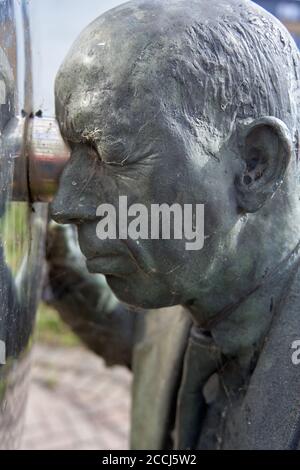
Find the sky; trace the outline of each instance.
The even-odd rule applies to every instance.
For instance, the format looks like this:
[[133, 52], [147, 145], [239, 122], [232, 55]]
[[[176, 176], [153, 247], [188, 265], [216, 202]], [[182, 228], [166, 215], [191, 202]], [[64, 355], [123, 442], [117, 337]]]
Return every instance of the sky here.
[[29, 14], [31, 25], [33, 64], [34, 96], [34, 104], [35, 110], [42, 109], [44, 114], [48, 116], [54, 115], [54, 82], [56, 73], [65, 56], [76, 38], [87, 25], [101, 14], [110, 9], [126, 1], [122, 0], [28, 0]]

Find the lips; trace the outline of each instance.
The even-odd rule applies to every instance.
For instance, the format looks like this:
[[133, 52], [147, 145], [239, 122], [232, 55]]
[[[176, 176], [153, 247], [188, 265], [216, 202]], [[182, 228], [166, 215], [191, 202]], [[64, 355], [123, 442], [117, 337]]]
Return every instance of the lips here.
[[103, 255], [98, 255], [94, 257], [89, 258], [86, 262], [89, 272], [94, 273], [98, 273], [106, 275], [111, 275], [122, 276], [130, 274], [136, 271], [137, 268], [131, 259], [126, 256], [122, 255], [110, 254], [112, 255], [107, 254]]
[[81, 251], [85, 255], [87, 268], [92, 273], [97, 273], [107, 275], [124, 276], [137, 271], [138, 265], [130, 250], [125, 243], [118, 240], [110, 240], [108, 239], [104, 241], [98, 240], [96, 241], [94, 234], [96, 231], [94, 222], [89, 224], [84, 224], [78, 227], [78, 239]]

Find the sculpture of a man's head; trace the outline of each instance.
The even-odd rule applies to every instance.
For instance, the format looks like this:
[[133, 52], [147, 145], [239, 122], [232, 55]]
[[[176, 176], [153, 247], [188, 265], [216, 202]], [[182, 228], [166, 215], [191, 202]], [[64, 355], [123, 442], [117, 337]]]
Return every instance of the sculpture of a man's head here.
[[[197, 302], [205, 310], [218, 310], [250, 289], [296, 245], [299, 235], [298, 153], [299, 105], [298, 79], [299, 75], [299, 53], [289, 34], [277, 20], [248, 0], [135, 0], [105, 13], [86, 28], [75, 43], [60, 70], [56, 82], [56, 111], [62, 134], [71, 147], [72, 155], [61, 179], [59, 191], [52, 207], [53, 217], [59, 222], [77, 224], [81, 249], [88, 260], [89, 270], [106, 274], [109, 285], [121, 300], [141, 307], [157, 307]], [[150, 208], [154, 204], [205, 204], [205, 241], [202, 250], [186, 250], [186, 240], [149, 239], [145, 240], [101, 240], [97, 237], [98, 207], [105, 202], [118, 208], [120, 196], [127, 196], [128, 206], [138, 203]]]

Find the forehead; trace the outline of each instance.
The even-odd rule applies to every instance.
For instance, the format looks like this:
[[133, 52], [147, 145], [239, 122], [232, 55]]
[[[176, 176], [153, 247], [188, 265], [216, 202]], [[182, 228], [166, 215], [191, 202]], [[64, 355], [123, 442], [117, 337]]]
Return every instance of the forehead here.
[[[169, 51], [170, 39], [180, 34], [183, 30], [182, 20], [185, 15], [179, 15], [177, 11], [171, 14], [172, 0], [166, 10], [164, 2], [131, 2], [109, 12], [99, 18], [88, 27], [78, 38], [67, 57], [58, 74], [56, 82], [56, 99], [59, 113], [72, 100], [71, 108], [76, 110], [79, 95], [81, 106], [88, 106], [91, 101], [107, 103], [110, 98], [118, 108], [133, 96], [136, 97], [142, 89], [146, 95], [151, 88], [161, 64], [163, 56], [168, 56]], [[174, 1], [174, 8], [179, 5], [183, 6], [184, 2]], [[157, 87], [154, 96], [160, 91]]]
[[[189, 58], [195, 49], [191, 43], [191, 36], [186, 34], [186, 28], [195, 22], [195, 16], [203, 16], [203, 8], [212, 2], [216, 7], [217, 2], [202, 0], [185, 2], [178, 0], [170, 0], [165, 8], [165, 2], [131, 2], [104, 15], [91, 24], [81, 35], [71, 50], [58, 75], [56, 82], [56, 113], [64, 132], [81, 133], [88, 127], [107, 127], [109, 132], [120, 126], [125, 131], [133, 127], [137, 127], [167, 114], [174, 119], [180, 115], [184, 116], [193, 113], [197, 104], [197, 117], [208, 115], [204, 112], [206, 96], [202, 91], [206, 83], [197, 76], [194, 81], [187, 78], [194, 76], [193, 63]], [[185, 4], [192, 5], [194, 9], [185, 8]]]
[[[143, 49], [143, 60], [140, 53], [133, 51], [122, 54], [122, 50], [117, 52], [115, 46], [100, 42], [89, 51], [83, 50], [68, 58], [57, 77], [56, 86], [56, 110], [57, 116], [65, 132], [81, 132], [88, 127], [106, 127], [111, 132], [121, 127], [124, 132], [142, 125], [164, 114], [163, 104], [166, 100], [163, 95], [162, 78], [163, 72], [159, 65], [160, 59], [159, 55], [150, 51], [151, 47]], [[150, 54], [146, 59], [145, 54]]]
[[61, 106], [57, 106], [57, 116], [62, 128], [64, 135], [71, 140], [81, 140], [82, 135], [88, 132], [93, 132], [97, 129], [101, 130], [101, 134], [114, 135], [128, 135], [134, 130], [140, 132], [143, 127], [147, 126], [148, 128], [164, 118], [164, 112], [152, 91], [147, 94], [142, 91], [142, 86], [137, 89], [132, 89], [129, 83], [124, 87], [122, 86], [117, 88], [103, 89], [100, 82], [96, 85], [92, 89], [83, 83], [80, 88], [77, 87], [70, 95], [68, 100]]

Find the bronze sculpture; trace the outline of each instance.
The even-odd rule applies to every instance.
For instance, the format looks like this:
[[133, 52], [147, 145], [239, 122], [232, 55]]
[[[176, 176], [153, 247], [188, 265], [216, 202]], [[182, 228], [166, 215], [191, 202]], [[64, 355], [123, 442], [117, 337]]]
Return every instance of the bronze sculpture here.
[[[50, 237], [48, 253], [49, 275], [53, 293], [52, 301], [63, 317], [90, 347], [103, 356], [109, 364], [122, 364], [132, 368], [134, 375], [132, 425], [132, 447], [148, 449], [170, 448], [191, 449], [294, 449], [299, 445], [299, 372], [291, 360], [291, 345], [298, 335], [299, 277], [299, 96], [298, 91], [299, 53], [289, 34], [277, 20], [249, 1], [218, 0], [136, 0], [114, 9], [97, 19], [79, 37], [59, 72], [56, 83], [56, 111], [62, 134], [72, 148], [72, 157], [64, 172], [52, 210], [54, 221], [77, 224], [80, 246], [91, 272], [104, 274], [106, 278], [88, 273], [66, 233], [72, 229], [56, 228]], [[141, 202], [147, 207], [155, 203], [205, 203], [205, 246], [197, 252], [185, 250], [182, 240], [99, 240], [96, 235], [97, 207], [102, 201], [115, 205], [122, 194], [132, 203]]]

